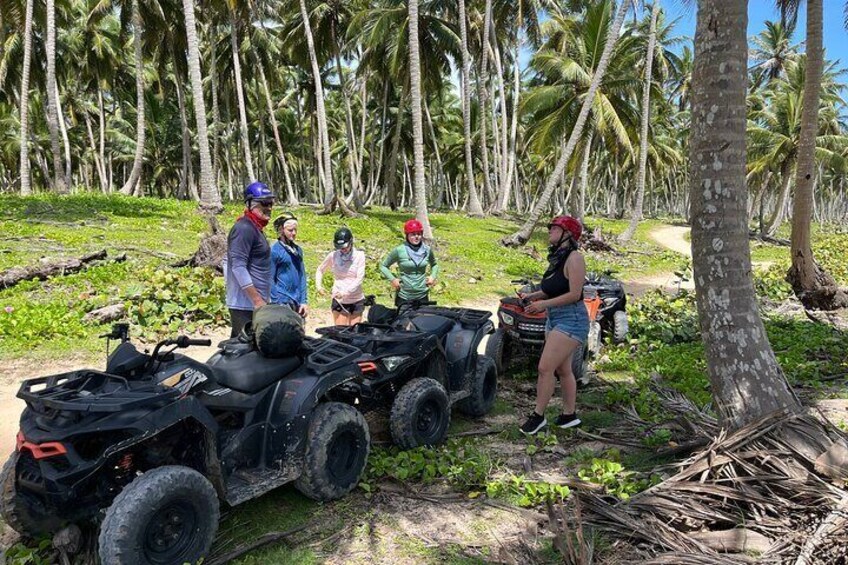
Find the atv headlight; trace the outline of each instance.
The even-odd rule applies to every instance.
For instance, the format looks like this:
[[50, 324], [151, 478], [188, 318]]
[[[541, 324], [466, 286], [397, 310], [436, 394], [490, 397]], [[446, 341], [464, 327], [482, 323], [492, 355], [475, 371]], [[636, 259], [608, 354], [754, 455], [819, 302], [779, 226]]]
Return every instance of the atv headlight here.
[[515, 322], [514, 318], [512, 315], [502, 312], [498, 314], [500, 315], [500, 317], [504, 324], [512, 326]]
[[404, 355], [399, 355], [397, 356], [390, 356], [386, 357], [381, 360], [386, 369], [390, 372], [392, 372], [405, 363], [412, 357]]

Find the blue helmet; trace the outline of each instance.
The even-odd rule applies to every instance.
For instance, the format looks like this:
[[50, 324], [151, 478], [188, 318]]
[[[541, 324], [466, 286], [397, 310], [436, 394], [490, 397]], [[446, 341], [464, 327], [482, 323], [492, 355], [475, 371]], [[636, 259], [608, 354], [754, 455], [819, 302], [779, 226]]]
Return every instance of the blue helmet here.
[[261, 182], [255, 181], [247, 186], [244, 191], [244, 199], [247, 203], [252, 200], [274, 200], [275, 196], [268, 186]]

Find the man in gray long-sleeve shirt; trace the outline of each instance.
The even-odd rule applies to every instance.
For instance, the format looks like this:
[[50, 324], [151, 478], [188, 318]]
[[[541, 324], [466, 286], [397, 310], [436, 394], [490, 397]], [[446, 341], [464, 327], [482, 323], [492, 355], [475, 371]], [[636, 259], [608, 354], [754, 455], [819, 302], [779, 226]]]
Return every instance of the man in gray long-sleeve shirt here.
[[243, 215], [237, 219], [228, 236], [227, 260], [225, 266], [226, 288], [226, 304], [230, 311], [232, 328], [231, 337], [238, 336], [247, 323], [252, 321], [253, 311], [269, 301], [271, 277], [270, 246], [263, 232], [270, 219], [274, 200], [273, 192], [262, 182], [253, 182], [245, 189], [244, 196], [246, 209]]

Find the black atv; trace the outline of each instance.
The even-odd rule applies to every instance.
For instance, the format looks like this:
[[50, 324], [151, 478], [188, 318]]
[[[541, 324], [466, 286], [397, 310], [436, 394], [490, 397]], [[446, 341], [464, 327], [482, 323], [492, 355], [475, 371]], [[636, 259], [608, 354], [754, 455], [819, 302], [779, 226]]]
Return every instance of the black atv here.
[[[626, 297], [622, 283], [612, 277], [610, 271], [603, 274], [588, 272], [584, 287], [584, 301], [590, 318], [590, 329], [587, 342], [575, 352], [572, 363], [572, 370], [578, 385], [583, 386], [589, 383], [589, 363], [592, 357], [599, 354], [603, 340], [610, 336], [615, 343], [625, 341], [628, 330], [626, 310]], [[507, 296], [501, 299], [498, 312], [499, 328], [489, 337], [486, 347], [486, 355], [494, 359], [501, 374], [513, 367], [537, 362], [544, 344], [545, 334], [546, 312], [529, 314], [525, 310], [526, 302], [520, 298]], [[511, 281], [520, 286], [519, 292], [526, 293], [539, 290], [539, 286], [526, 279]]]
[[192, 345], [209, 345], [209, 340], [193, 340], [184, 336], [159, 342], [151, 354], [139, 352], [128, 340], [126, 325], [117, 325], [108, 337], [122, 341], [109, 357], [105, 371], [83, 370], [24, 381], [17, 395], [26, 402], [15, 451], [2, 470], [2, 517], [19, 533], [32, 536], [55, 531], [68, 524], [99, 525], [99, 557], [103, 564], [194, 564], [208, 552], [218, 526], [220, 500], [235, 506], [291, 481], [304, 495], [317, 500], [337, 499], [355, 488], [365, 467], [370, 447], [369, 429], [362, 414], [350, 405], [330, 400], [334, 390], [363, 376], [356, 362], [363, 354], [358, 348], [329, 339], [306, 338], [303, 349], [288, 358], [272, 359], [262, 357], [248, 339], [227, 340], [206, 364], [173, 352]]
[[405, 449], [426, 445], [437, 445], [445, 440], [450, 420], [451, 406], [455, 404], [462, 413], [476, 417], [483, 416], [490, 411], [496, 398], [498, 376], [493, 359], [477, 354], [477, 348], [482, 339], [494, 330], [490, 312], [463, 308], [436, 307], [435, 302], [420, 301], [407, 304], [398, 309], [391, 309], [373, 304], [373, 297], [369, 297], [368, 322], [349, 327], [337, 326], [318, 329], [319, 333], [358, 348], [364, 353], [358, 362], [363, 376], [339, 387], [332, 392], [332, 397], [358, 406], [365, 412], [389, 409], [390, 432], [395, 443]]

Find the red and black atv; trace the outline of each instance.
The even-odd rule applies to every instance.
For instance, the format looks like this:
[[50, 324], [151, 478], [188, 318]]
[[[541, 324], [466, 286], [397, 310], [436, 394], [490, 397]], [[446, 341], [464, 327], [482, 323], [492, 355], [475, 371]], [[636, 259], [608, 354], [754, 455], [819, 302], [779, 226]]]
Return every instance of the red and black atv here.
[[[579, 386], [589, 383], [588, 364], [591, 358], [598, 355], [605, 338], [610, 337], [617, 343], [624, 341], [629, 330], [626, 312], [626, 297], [622, 283], [608, 273], [588, 273], [584, 288], [584, 302], [589, 313], [590, 329], [587, 341], [573, 356], [572, 369]], [[498, 329], [489, 337], [486, 348], [486, 355], [494, 359], [499, 374], [503, 375], [508, 369], [538, 361], [544, 344], [545, 336], [546, 312], [529, 314], [525, 310], [526, 302], [516, 296], [501, 298], [498, 313]], [[522, 285], [518, 292], [526, 293], [538, 290], [539, 286], [525, 279], [511, 281], [513, 284]]]

